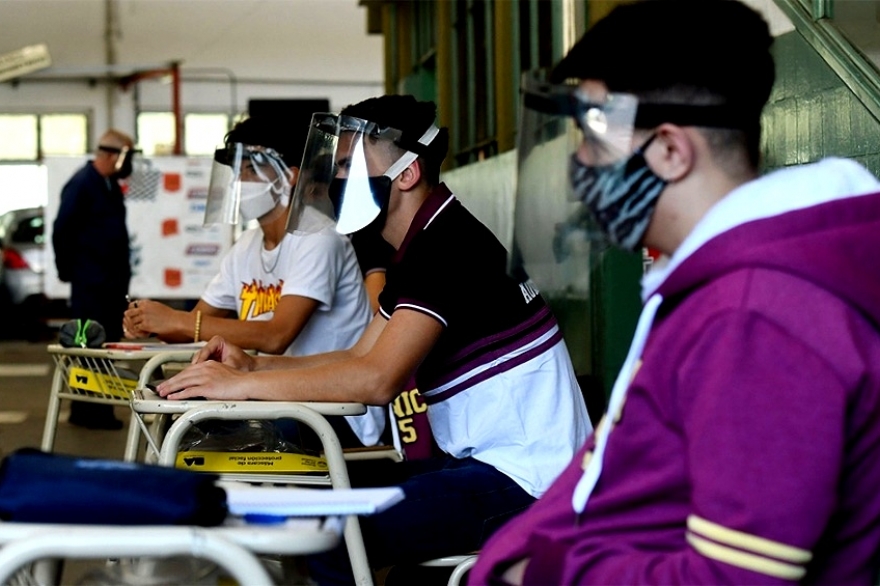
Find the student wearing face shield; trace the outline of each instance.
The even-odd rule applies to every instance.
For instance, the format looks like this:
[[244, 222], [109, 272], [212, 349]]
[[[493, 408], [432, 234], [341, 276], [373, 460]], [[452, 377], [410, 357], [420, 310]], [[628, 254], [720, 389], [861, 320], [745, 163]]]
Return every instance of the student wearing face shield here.
[[[592, 429], [559, 327], [542, 297], [529, 282], [512, 279], [507, 272], [507, 253], [492, 233], [469, 213], [438, 177], [447, 150], [448, 132], [435, 126], [436, 105], [406, 96], [382, 96], [347, 107], [340, 115], [314, 114], [301, 173], [314, 173], [316, 165], [332, 164], [325, 196], [317, 199], [305, 183], [297, 184], [289, 226], [295, 232], [311, 232], [334, 220], [339, 231], [376, 230], [395, 250], [379, 300], [380, 308], [363, 337], [350, 350], [307, 357], [249, 357], [223, 338], [213, 338], [197, 357], [197, 363], [157, 387], [160, 394], [172, 400], [196, 396], [225, 399], [353, 401], [384, 406], [396, 397], [413, 374], [426, 402], [432, 433], [444, 456], [393, 464], [381, 471], [373, 461], [366, 468], [348, 467], [355, 487], [378, 482], [401, 485], [408, 498], [388, 511], [361, 520], [370, 563], [376, 568], [473, 551], [505, 520], [524, 508], [542, 494]], [[311, 576], [321, 584], [353, 582], [344, 548], [310, 561]]]
[[[70, 308], [73, 319], [97, 321], [105, 328], [107, 341], [119, 341], [122, 337], [121, 318], [126, 307], [126, 301], [131, 274], [124, 196], [119, 181], [128, 177], [132, 171], [132, 159], [135, 153], [132, 137], [112, 128], [100, 136], [93, 158], [72, 176], [62, 189], [58, 212], [53, 224], [52, 241], [59, 280], [71, 284]], [[123, 423], [113, 415], [113, 406], [76, 401], [71, 404], [70, 424], [96, 429], [120, 429]]]
[[567, 140], [546, 117], [544, 123], [525, 124], [525, 120], [556, 112], [569, 116], [581, 133], [568, 172], [572, 189], [543, 194], [545, 206], [558, 209], [566, 221], [594, 228], [616, 247], [658, 249], [663, 255], [642, 280], [644, 306], [629, 353], [612, 391], [606, 418], [549, 491], [533, 507], [501, 529], [482, 550], [468, 583], [481, 584], [695, 584], [876, 583], [880, 561], [880, 265], [874, 251], [880, 242], [880, 182], [856, 162], [836, 157], [758, 175], [761, 112], [774, 82], [772, 38], [761, 15], [739, 1], [701, 0], [700, 2], [653, 0], [619, 6], [591, 28], [555, 69], [554, 81], [571, 83], [526, 86], [524, 124], [546, 139], [519, 156], [569, 163], [564, 149], [555, 148]]
[[[349, 348], [358, 340], [372, 317], [355, 253], [349, 239], [333, 230], [332, 224], [308, 234], [290, 234], [286, 228], [291, 193], [302, 175], [299, 168], [305, 132], [297, 138], [274, 120], [250, 118], [239, 123], [227, 134], [224, 145], [215, 154], [204, 223], [208, 224], [256, 221], [259, 226], [245, 230], [224, 258], [218, 272], [191, 311], [175, 310], [159, 302], [142, 299], [131, 302], [123, 318], [127, 338], [140, 338], [153, 334], [168, 342], [194, 342], [221, 336], [236, 344], [265, 354], [299, 356]], [[376, 445], [384, 429], [385, 411], [377, 406], [367, 416], [347, 417], [351, 431], [337, 425], [345, 446]]]

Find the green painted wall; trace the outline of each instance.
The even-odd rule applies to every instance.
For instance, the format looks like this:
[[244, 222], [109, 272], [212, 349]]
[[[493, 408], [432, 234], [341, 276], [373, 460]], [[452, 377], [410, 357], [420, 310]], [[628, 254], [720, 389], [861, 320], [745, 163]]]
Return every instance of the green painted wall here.
[[764, 169], [770, 169], [815, 161], [828, 156], [841, 156], [857, 160], [876, 174], [880, 174], [880, 124], [800, 33], [795, 31], [776, 38], [773, 51], [777, 66], [777, 80], [769, 102], [764, 111], [762, 148]]

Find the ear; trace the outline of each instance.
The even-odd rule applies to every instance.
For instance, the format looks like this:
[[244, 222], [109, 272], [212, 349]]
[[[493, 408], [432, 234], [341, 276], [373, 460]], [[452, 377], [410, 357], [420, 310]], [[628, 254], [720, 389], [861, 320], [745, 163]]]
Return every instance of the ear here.
[[414, 188], [421, 180], [421, 168], [418, 159], [416, 159], [398, 176], [396, 180], [401, 191], [408, 191]]
[[695, 142], [698, 138], [693, 129], [684, 128], [667, 122], [658, 127], [656, 132], [657, 136], [655, 140], [656, 146], [652, 145], [646, 154], [648, 162], [655, 173], [660, 177], [670, 183], [678, 182], [689, 174], [694, 168], [699, 148]]
[[297, 185], [300, 169], [297, 167], [289, 167], [287, 172], [287, 176], [288, 182], [292, 187]]

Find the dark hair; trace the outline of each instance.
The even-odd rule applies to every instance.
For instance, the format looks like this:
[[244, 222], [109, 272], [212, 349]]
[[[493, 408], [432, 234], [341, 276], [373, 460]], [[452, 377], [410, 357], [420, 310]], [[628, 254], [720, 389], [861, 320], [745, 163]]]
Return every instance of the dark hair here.
[[739, 128], [707, 131], [722, 134], [731, 140], [739, 136], [753, 163], [757, 162], [760, 139], [760, 114], [769, 97], [775, 78], [775, 70], [770, 48], [773, 40], [767, 24], [759, 13], [737, 0], [643, 0], [618, 6], [589, 29], [554, 70], [551, 77], [556, 81], [572, 78], [602, 80], [611, 91], [633, 93], [646, 102], [672, 102], [703, 105], [716, 104], [730, 106], [742, 114]]
[[436, 120], [437, 112], [436, 103], [429, 101], [419, 101], [412, 95], [387, 95], [368, 99], [346, 107], [341, 111], [341, 115], [349, 116], [369, 121], [384, 127], [394, 128], [402, 133], [401, 139], [395, 143], [401, 150], [409, 150], [419, 155], [419, 160], [426, 182], [430, 185], [436, 185], [439, 181], [440, 168], [448, 150], [449, 137], [447, 128], [442, 128], [439, 133], [427, 147], [420, 145], [417, 141]]
[[294, 128], [270, 117], [249, 117], [237, 123], [226, 135], [224, 141], [227, 144], [236, 142], [249, 145], [271, 148], [278, 152], [285, 164], [291, 167], [300, 167], [309, 127], [307, 121], [299, 128]]

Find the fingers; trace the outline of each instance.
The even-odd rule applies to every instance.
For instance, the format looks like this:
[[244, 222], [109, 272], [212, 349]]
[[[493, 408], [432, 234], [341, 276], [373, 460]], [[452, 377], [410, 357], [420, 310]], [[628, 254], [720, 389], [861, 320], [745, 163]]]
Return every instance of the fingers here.
[[203, 372], [204, 369], [202, 365], [194, 365], [184, 369], [184, 370], [172, 377], [160, 383], [156, 387], [156, 393], [163, 397], [167, 397], [170, 395], [183, 393], [179, 398], [184, 398], [197, 395], [188, 392], [192, 389], [200, 386], [207, 380]]
[[173, 400], [179, 400], [195, 398], [245, 400], [246, 397], [239, 397], [235, 391], [233, 381], [235, 371], [215, 361], [209, 361], [192, 365], [173, 377], [157, 385], [156, 392], [161, 396]]
[[210, 360], [222, 360], [223, 351], [225, 344], [225, 340], [219, 336], [213, 336], [207, 343], [207, 344], [192, 356], [191, 364], [196, 364]]
[[130, 332], [148, 336], [149, 332], [143, 329], [145, 315], [144, 314], [143, 309], [130, 306], [130, 309], [126, 310], [123, 316], [123, 327]]
[[124, 337], [128, 339], [134, 339], [143, 338], [149, 336], [149, 332], [143, 330], [137, 325], [136, 318], [129, 314], [129, 310], [125, 312], [122, 322], [122, 326]]
[[166, 399], [174, 401], [178, 401], [195, 398], [206, 398], [202, 394], [196, 393], [193, 388], [188, 388], [165, 396]]
[[158, 315], [157, 313], [159, 304], [150, 300], [145, 299], [129, 302], [128, 309], [124, 312], [123, 319], [124, 328], [128, 330], [137, 337], [146, 337], [152, 334], [159, 334], [164, 333], [161, 320], [157, 322]]

